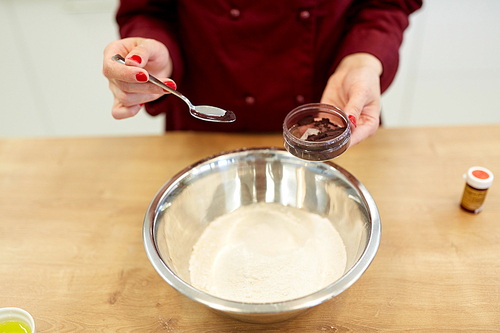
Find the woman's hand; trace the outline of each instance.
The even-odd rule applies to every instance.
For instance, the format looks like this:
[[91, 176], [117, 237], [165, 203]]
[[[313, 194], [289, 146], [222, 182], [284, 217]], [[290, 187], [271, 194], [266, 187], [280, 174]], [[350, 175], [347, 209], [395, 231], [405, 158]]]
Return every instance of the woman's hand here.
[[381, 96], [380, 87], [380, 76], [383, 70], [381, 62], [375, 56], [365, 53], [357, 53], [346, 56], [340, 63], [334, 73], [330, 76], [322, 96], [321, 102], [339, 107], [348, 115], [352, 125], [351, 146], [375, 134], [379, 126], [380, 120], [380, 100]]
[[[168, 92], [152, 84], [147, 83], [148, 79], [148, 73], [152, 74], [172, 88], [176, 90], [176, 83], [169, 78], [172, 73], [172, 65], [168, 50], [163, 44], [153, 39], [137, 38], [125, 38], [111, 43], [104, 49], [103, 72], [104, 76], [108, 78], [109, 82], [109, 87], [114, 96], [114, 101], [112, 109], [112, 114], [114, 118], [119, 119], [127, 118], [136, 115], [144, 104], [157, 99]], [[125, 59], [126, 66], [116, 62], [110, 58], [116, 54], [121, 54]]]

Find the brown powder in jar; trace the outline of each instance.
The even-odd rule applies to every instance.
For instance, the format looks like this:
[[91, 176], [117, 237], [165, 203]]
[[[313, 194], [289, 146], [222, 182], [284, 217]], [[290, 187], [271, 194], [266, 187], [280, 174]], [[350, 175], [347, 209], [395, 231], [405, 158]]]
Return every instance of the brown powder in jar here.
[[315, 141], [327, 141], [339, 136], [345, 131], [345, 127], [333, 123], [327, 118], [315, 119], [311, 114], [300, 119], [295, 126], [290, 127], [290, 133], [296, 137], [302, 140], [314, 142]]

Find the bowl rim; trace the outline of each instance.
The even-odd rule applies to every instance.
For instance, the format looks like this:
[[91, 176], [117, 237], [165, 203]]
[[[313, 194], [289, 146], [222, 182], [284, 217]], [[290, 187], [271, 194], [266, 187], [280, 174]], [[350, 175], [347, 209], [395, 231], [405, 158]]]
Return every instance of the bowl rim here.
[[367, 245], [357, 262], [340, 278], [323, 289], [302, 297], [286, 301], [270, 303], [248, 303], [228, 300], [211, 295], [195, 288], [176, 275], [166, 264], [162, 259], [155, 241], [154, 233], [157, 226], [157, 217], [160, 209], [158, 205], [169, 188], [185, 176], [189, 171], [209, 162], [224, 156], [243, 153], [248, 154], [264, 153], [285, 154], [289, 157], [300, 160], [287, 152], [284, 148], [270, 147], [255, 147], [253, 148], [244, 148], [221, 152], [202, 159], [181, 170], [168, 180], [159, 190], [153, 198], [149, 205], [144, 218], [143, 229], [143, 241], [148, 259], [160, 276], [172, 287], [185, 296], [213, 309], [236, 314], [275, 314], [300, 310], [304, 310], [322, 303], [338, 295], [355, 283], [368, 268], [375, 256], [380, 245], [381, 233], [381, 221], [377, 206], [372, 196], [361, 182], [346, 170], [331, 161], [303, 161], [306, 163], [325, 164], [341, 173], [361, 195], [365, 205], [368, 209], [368, 214], [371, 221]]
[[0, 310], [0, 323], [7, 321], [11, 321], [16, 320], [20, 321], [27, 325], [30, 329], [32, 333], [36, 333], [35, 324], [34, 320], [31, 314], [27, 311], [21, 308], [17, 307], [2, 307]]

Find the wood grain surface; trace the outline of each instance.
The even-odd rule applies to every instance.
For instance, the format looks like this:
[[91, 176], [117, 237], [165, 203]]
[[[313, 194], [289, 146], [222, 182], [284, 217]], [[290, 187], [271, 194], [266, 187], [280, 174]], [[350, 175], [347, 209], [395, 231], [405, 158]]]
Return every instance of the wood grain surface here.
[[173, 175], [198, 160], [219, 152], [246, 147], [282, 146], [282, 136], [202, 133], [171, 133], [155, 137], [127, 137], [48, 139], [0, 139], [0, 307], [14, 306], [22, 308], [33, 314], [38, 332], [373, 332], [381, 331], [400, 332], [471, 332], [500, 330], [500, 186], [496, 180], [488, 192], [484, 210], [476, 215], [460, 210], [459, 205], [464, 186], [463, 173], [473, 165], [488, 167], [495, 175], [500, 176], [500, 125], [491, 126], [380, 129], [375, 136], [351, 148], [334, 162], [347, 169], [365, 185], [376, 201], [382, 219], [382, 235], [380, 247], [375, 259], [363, 276], [345, 292], [295, 319], [283, 323], [262, 325], [244, 323], [223, 317], [181, 295], [161, 279], [147, 259], [142, 242], [143, 218], [150, 201], [160, 187]]

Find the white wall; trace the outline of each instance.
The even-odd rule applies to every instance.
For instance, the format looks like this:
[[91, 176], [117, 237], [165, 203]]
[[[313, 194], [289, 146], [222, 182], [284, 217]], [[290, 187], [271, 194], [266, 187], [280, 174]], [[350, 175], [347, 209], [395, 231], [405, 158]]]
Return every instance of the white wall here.
[[500, 0], [424, 0], [424, 8], [413, 16], [402, 47], [400, 68], [395, 80], [382, 99], [383, 118], [385, 126], [421, 126], [446, 125], [500, 123], [500, 19]]
[[[110, 115], [112, 99], [106, 80], [101, 73], [103, 48], [118, 36], [114, 16], [117, 0], [0, 0], [0, 137], [116, 135], [160, 134], [163, 130], [163, 119], [150, 117], [143, 112], [132, 119], [116, 121]], [[500, 0], [425, 0], [424, 8], [412, 17], [401, 52], [401, 66], [395, 81], [383, 97], [383, 120], [386, 127], [500, 123], [500, 20], [496, 19], [500, 12]]]
[[112, 95], [108, 88], [108, 83], [102, 74], [102, 55], [104, 48], [109, 42], [118, 38], [117, 28], [113, 18], [117, 4], [117, 0], [0, 0], [0, 43], [2, 50], [0, 54], [0, 137], [17, 136], [69, 136], [143, 134], [155, 134], [162, 133], [164, 126], [163, 119], [150, 117], [143, 112], [133, 119], [118, 121], [111, 117]]

